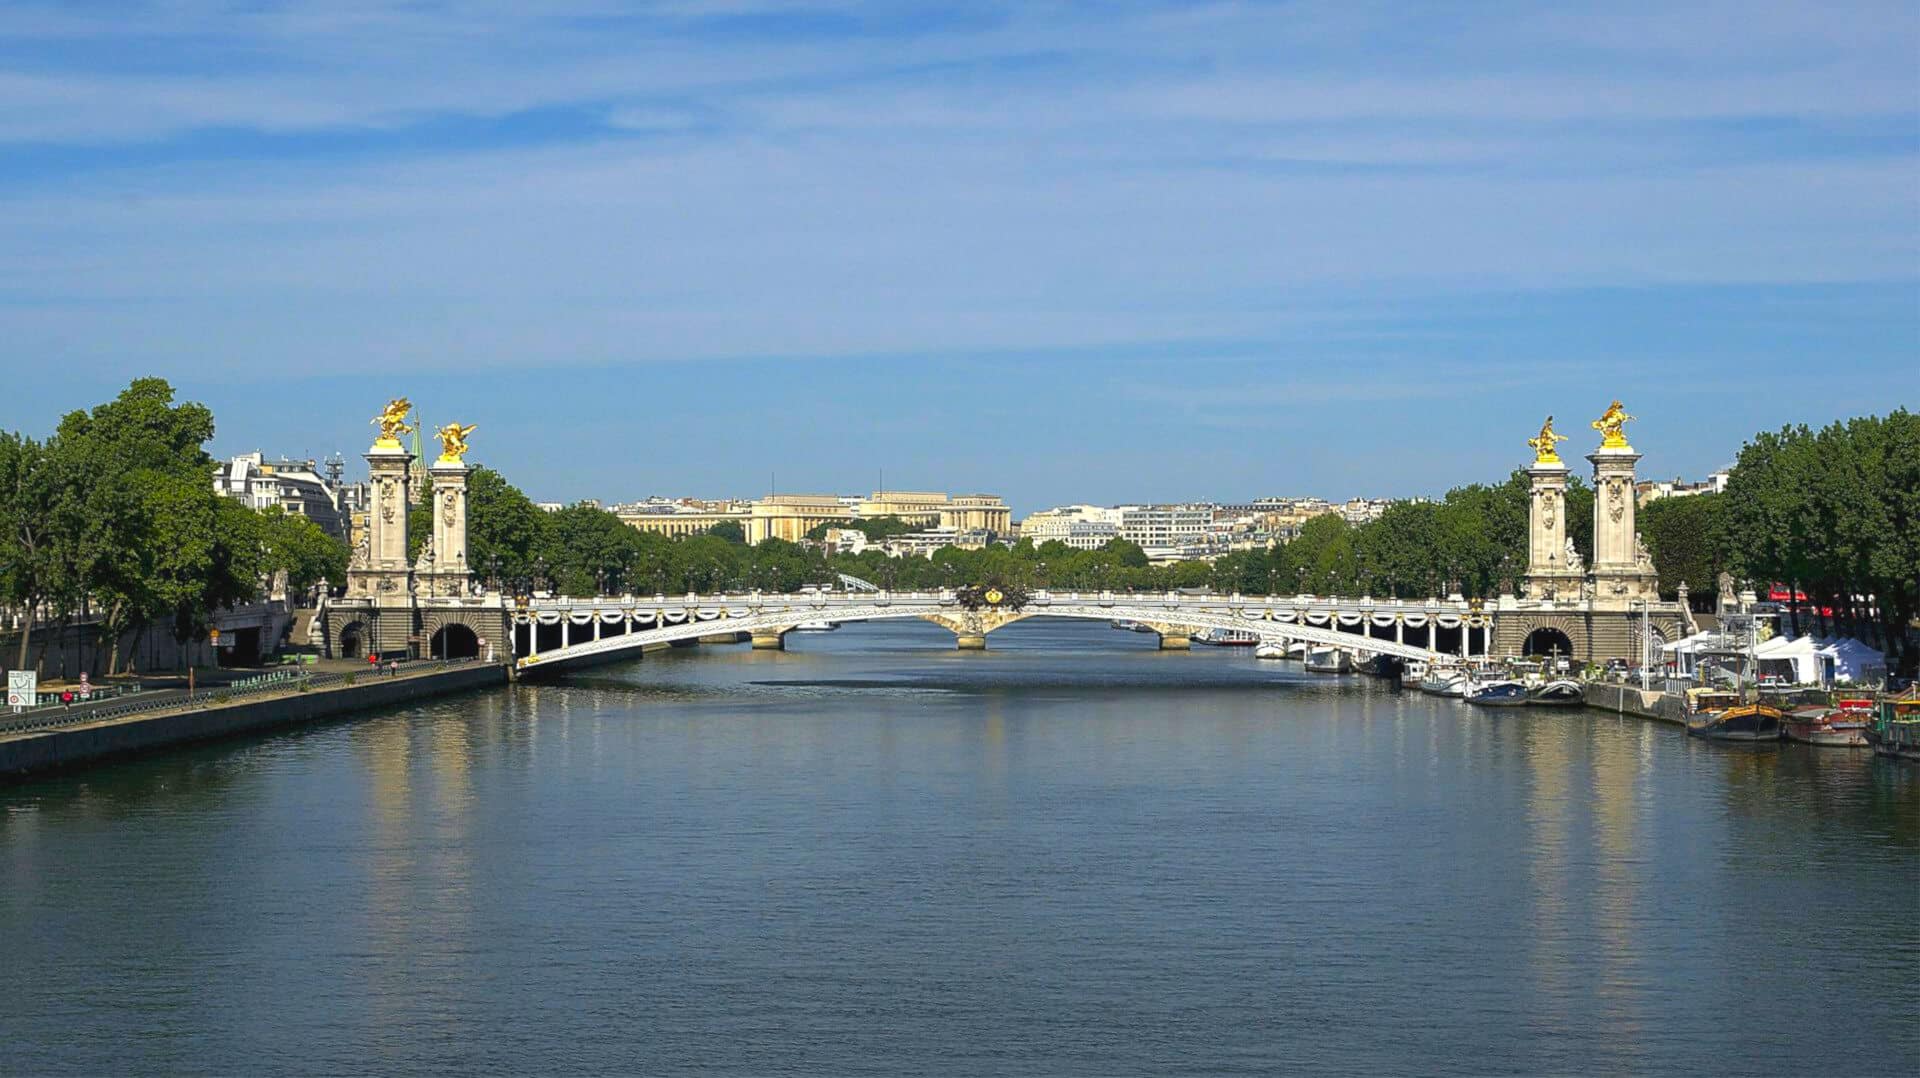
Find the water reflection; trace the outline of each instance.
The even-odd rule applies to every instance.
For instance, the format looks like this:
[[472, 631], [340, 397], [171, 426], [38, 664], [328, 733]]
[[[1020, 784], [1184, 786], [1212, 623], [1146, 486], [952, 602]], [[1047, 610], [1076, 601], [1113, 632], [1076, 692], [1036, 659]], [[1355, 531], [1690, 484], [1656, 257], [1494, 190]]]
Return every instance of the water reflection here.
[[[1875, 1072], [1913, 1072], [1920, 1048], [1901, 1001], [1920, 974], [1914, 907], [1920, 769], [1787, 747], [1739, 752], [1687, 740], [1677, 729], [1592, 713], [1492, 712], [1224, 652], [1159, 655], [1125, 632], [1016, 626], [985, 656], [956, 656], [946, 634], [853, 627], [772, 655], [739, 648], [675, 652], [563, 682], [438, 702], [292, 736], [223, 745], [0, 791], [0, 942], [20, 992], [0, 1014], [9, 1068], [25, 1072], [311, 1069], [427, 1073], [549, 1069], [558, 1057], [586, 1070], [870, 1073], [1469, 1072], [1826, 1072], [1837, 1059]], [[1765, 1028], [1726, 1021], [1728, 1001], [1844, 1000], [1846, 1021]]]

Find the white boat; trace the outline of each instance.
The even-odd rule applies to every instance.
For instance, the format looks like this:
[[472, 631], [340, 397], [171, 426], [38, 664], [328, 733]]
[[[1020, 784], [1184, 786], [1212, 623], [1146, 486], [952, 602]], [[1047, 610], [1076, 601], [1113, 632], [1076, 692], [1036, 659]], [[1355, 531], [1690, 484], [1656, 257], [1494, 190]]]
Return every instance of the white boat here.
[[1531, 690], [1529, 694], [1529, 703], [1542, 706], [1584, 706], [1584, 693], [1580, 682], [1570, 679], [1556, 679], [1547, 682]]
[[1256, 646], [1259, 642], [1259, 635], [1247, 630], [1208, 627], [1189, 637], [1192, 643], [1214, 646]]
[[1116, 619], [1110, 622], [1112, 628], [1119, 630], [1148, 633], [1157, 631], [1150, 626], [1138, 621], [1127, 619]]
[[1271, 641], [1263, 641], [1255, 647], [1254, 656], [1259, 659], [1287, 659], [1287, 650], [1283, 644]]
[[1418, 685], [1421, 690], [1430, 694], [1453, 697], [1465, 697], [1470, 678], [1466, 670], [1458, 666], [1436, 664], [1431, 667]]
[[1328, 647], [1310, 649], [1307, 656], [1305, 667], [1308, 672], [1337, 674], [1350, 672], [1352, 668], [1351, 657], [1347, 651], [1337, 648]]
[[1429, 675], [1429, 665], [1425, 660], [1417, 659], [1408, 659], [1402, 677], [1403, 683], [1418, 685]]
[[798, 632], [825, 632], [837, 630], [839, 626], [836, 622], [825, 620], [808, 620], [795, 625], [791, 631]]

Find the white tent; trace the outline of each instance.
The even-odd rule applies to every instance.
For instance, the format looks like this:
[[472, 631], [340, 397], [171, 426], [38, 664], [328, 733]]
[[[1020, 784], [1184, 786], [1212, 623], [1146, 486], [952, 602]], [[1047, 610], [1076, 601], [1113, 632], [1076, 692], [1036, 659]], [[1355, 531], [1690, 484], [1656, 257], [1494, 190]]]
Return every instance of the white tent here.
[[1832, 654], [1822, 654], [1822, 649], [1813, 636], [1790, 638], [1783, 635], [1766, 640], [1755, 647], [1753, 652], [1760, 676], [1777, 675], [1794, 684], [1823, 684], [1830, 680], [1835, 665]]
[[1822, 650], [1832, 658], [1835, 679], [1854, 683], [1884, 678], [1886, 672], [1885, 655], [1866, 644], [1849, 636], [1831, 639]]
[[1712, 631], [1703, 631], [1663, 646], [1661, 650], [1664, 656], [1670, 657], [1678, 676], [1689, 677], [1693, 675], [1701, 652], [1723, 652], [1735, 646], [1744, 646], [1736, 638]]

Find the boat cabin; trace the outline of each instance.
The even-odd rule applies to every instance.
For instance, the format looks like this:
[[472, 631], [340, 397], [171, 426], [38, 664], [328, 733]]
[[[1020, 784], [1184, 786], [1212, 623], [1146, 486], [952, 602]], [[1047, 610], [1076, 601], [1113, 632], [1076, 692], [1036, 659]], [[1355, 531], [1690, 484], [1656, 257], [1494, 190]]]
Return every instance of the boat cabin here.
[[1686, 714], [1691, 715], [1717, 713], [1740, 705], [1742, 701], [1739, 692], [1709, 688], [1694, 688], [1688, 690], [1686, 696]]

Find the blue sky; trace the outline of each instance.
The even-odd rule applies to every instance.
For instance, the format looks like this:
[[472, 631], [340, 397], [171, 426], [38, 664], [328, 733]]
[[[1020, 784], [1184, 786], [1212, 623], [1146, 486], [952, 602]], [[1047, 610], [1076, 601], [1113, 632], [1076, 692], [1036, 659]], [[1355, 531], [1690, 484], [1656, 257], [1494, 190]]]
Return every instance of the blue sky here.
[[38, 433], [139, 375], [158, 374], [217, 409], [219, 452], [358, 453], [386, 395], [411, 395], [430, 422], [473, 422], [475, 453], [542, 499], [865, 489], [875, 485], [1002, 492], [1022, 511], [1064, 501], [1422, 493], [1506, 474], [1547, 411], [1584, 447], [1586, 420], [1623, 396], [1649, 473], [1697, 476], [1727, 461], [1754, 429], [1920, 405], [1920, 15], [1912, 4], [1166, 4], [711, 2], [32, 4], [0, 5], [0, 423]]

